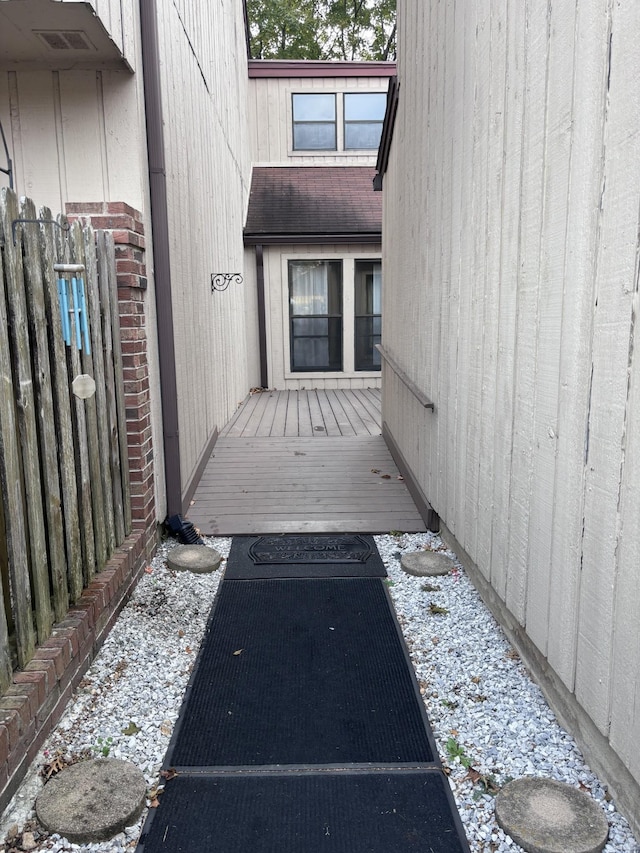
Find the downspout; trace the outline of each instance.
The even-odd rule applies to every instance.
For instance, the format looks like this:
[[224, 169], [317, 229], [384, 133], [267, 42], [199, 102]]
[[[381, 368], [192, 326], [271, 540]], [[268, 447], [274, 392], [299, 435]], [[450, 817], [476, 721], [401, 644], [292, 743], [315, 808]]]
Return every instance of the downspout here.
[[156, 0], [140, 0], [141, 39], [149, 173], [155, 291], [158, 339], [167, 511], [169, 517], [181, 513], [181, 475], [174, 328], [173, 320], [166, 177], [158, 43]]
[[263, 247], [261, 243], [255, 246], [256, 260], [257, 296], [258, 322], [259, 346], [260, 368], [260, 380], [262, 389], [268, 387], [267, 355], [266, 332], [265, 291]]

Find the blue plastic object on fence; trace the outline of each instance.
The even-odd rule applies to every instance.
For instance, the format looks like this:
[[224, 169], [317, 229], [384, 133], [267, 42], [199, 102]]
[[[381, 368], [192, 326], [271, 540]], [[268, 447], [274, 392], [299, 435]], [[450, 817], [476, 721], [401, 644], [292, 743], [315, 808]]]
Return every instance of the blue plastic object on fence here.
[[74, 318], [75, 336], [77, 348], [87, 355], [91, 354], [90, 332], [84, 281], [82, 276], [76, 274], [84, 271], [84, 265], [73, 265], [57, 264], [53, 266], [57, 273], [73, 273], [70, 282], [64, 276], [57, 279], [63, 338], [67, 347], [72, 345], [72, 333], [70, 315], [73, 314]]

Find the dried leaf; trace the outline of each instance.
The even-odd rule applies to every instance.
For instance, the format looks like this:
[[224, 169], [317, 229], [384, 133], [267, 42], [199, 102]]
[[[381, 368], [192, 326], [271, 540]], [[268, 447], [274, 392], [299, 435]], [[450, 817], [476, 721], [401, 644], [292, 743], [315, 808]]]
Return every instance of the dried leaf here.
[[185, 633], [184, 630], [180, 629], [178, 632], [178, 636], [181, 638], [184, 637]]
[[157, 797], [154, 797], [149, 803], [149, 808], [153, 808], [154, 809], [158, 807], [159, 806], [159, 802]]
[[397, 475], [397, 480], [402, 481], [404, 481], [404, 477], [401, 475]]
[[474, 676], [469, 680], [475, 684], [479, 684], [481, 680], [482, 679], [478, 676]]
[[429, 606], [429, 612], [433, 615], [448, 615], [449, 611], [447, 608], [441, 607], [433, 602], [431, 602]]
[[233, 656], [237, 656], [241, 655], [244, 651], [244, 649], [242, 648], [233, 652]]
[[131, 720], [126, 728], [122, 730], [122, 733], [127, 736], [132, 736], [136, 734], [141, 731], [140, 727], [139, 727]]
[[145, 573], [148, 574], [152, 574], [153, 572], [153, 568], [150, 566], [146, 566], [144, 570]]
[[391, 476], [388, 474], [382, 474], [381, 477], [381, 479], [391, 479]]
[[378, 474], [380, 473], [380, 469], [372, 468], [371, 471], [371, 473]]
[[186, 646], [185, 649], [185, 653], [190, 654], [191, 654], [192, 650], [190, 646]]
[[482, 774], [473, 767], [469, 766], [465, 779], [469, 779], [473, 784], [477, 783], [482, 777]]
[[168, 781], [176, 777], [178, 773], [175, 768], [172, 767], [165, 771], [161, 771], [160, 775]]

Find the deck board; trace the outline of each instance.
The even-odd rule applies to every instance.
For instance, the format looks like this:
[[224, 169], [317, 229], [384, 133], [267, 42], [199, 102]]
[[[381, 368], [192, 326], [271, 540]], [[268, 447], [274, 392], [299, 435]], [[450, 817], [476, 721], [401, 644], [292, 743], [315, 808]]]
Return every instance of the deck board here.
[[204, 535], [336, 532], [382, 533], [390, 530], [423, 531], [425, 526], [385, 444], [380, 430], [380, 392], [375, 389], [363, 389], [356, 391], [270, 391], [251, 395], [222, 431], [195, 492], [188, 517]]

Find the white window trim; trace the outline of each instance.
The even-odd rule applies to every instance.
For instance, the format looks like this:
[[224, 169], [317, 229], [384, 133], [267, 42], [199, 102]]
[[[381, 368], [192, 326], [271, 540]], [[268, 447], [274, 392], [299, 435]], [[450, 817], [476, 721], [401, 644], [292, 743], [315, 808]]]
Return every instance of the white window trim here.
[[[337, 253], [324, 253], [320, 244], [317, 252], [281, 253], [282, 311], [284, 336], [283, 357], [283, 375], [285, 380], [320, 379], [330, 379], [340, 377], [350, 379], [359, 378], [366, 379], [380, 378], [382, 371], [355, 371], [355, 260], [382, 260], [380, 253], [357, 252]], [[289, 284], [288, 264], [290, 260], [309, 260], [338, 261], [342, 262], [342, 269], [343, 367], [343, 371], [314, 371], [304, 372], [291, 370]]]
[[[288, 100], [287, 119], [287, 129], [288, 139], [287, 148], [289, 157], [334, 157], [338, 155], [342, 157], [359, 157], [366, 156], [375, 157], [378, 149], [346, 149], [344, 145], [344, 94], [387, 94], [386, 90], [340, 89], [310, 89], [302, 87], [291, 87], [286, 89], [286, 96]], [[293, 94], [311, 95], [324, 94], [334, 94], [336, 101], [336, 149], [293, 149]]]

